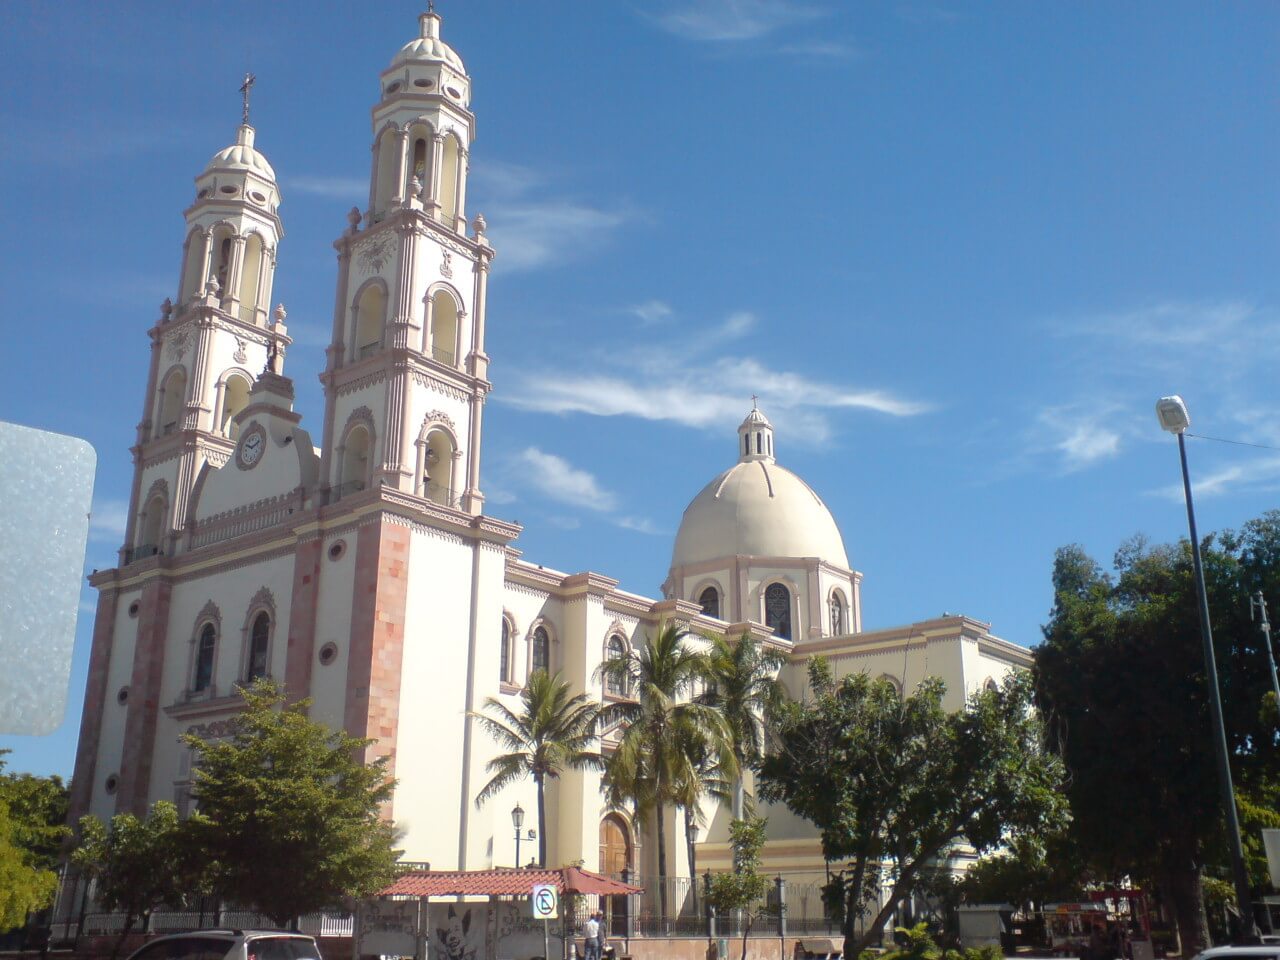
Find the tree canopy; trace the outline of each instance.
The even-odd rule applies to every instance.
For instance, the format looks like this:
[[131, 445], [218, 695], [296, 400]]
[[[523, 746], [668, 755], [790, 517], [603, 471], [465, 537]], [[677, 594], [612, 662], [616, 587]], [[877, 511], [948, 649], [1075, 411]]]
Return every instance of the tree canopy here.
[[485, 768], [492, 777], [476, 797], [477, 808], [516, 780], [531, 777], [536, 781], [539, 863], [546, 866], [547, 831], [545, 809], [545, 787], [547, 779], [557, 779], [565, 768], [600, 769], [604, 765], [598, 749], [596, 725], [601, 706], [584, 694], [573, 694], [568, 683], [557, 673], [551, 676], [544, 670], [535, 670], [521, 693], [521, 709], [514, 713], [497, 698], [489, 697], [484, 706], [486, 712], [473, 714], [501, 749], [507, 751], [490, 760]]
[[[61, 845], [69, 833], [65, 825], [68, 797], [67, 789], [59, 777], [40, 777], [24, 773], [7, 773], [0, 776], [0, 932], [22, 924], [29, 913], [42, 909], [51, 903], [56, 886], [56, 871]], [[4, 765], [3, 755], [9, 752], [3, 749], [0, 753], [0, 771]]]
[[192, 796], [200, 810], [187, 822], [195, 849], [211, 870], [210, 887], [217, 896], [261, 912], [282, 926], [304, 914], [335, 906], [347, 898], [371, 895], [394, 878], [398, 856], [392, 824], [381, 816], [381, 807], [390, 800], [393, 788], [382, 757], [366, 765], [357, 759], [372, 741], [355, 738], [342, 731], [335, 732], [307, 716], [308, 699], [286, 705], [284, 693], [271, 681], [262, 680], [242, 691], [246, 708], [233, 721], [233, 733], [224, 740], [210, 742], [189, 734], [184, 741], [197, 753]]
[[[1042, 729], [1031, 706], [1030, 678], [1012, 673], [998, 689], [972, 694], [963, 710], [949, 714], [942, 709], [943, 682], [929, 678], [903, 697], [890, 683], [859, 673], [836, 680], [820, 657], [810, 662], [811, 699], [785, 704], [778, 713], [776, 749], [765, 758], [761, 770], [761, 795], [784, 804], [819, 828], [825, 858], [847, 866], [836, 874], [828, 902], [841, 908], [845, 956], [858, 956], [875, 939], [898, 900], [915, 886], [921, 873], [959, 841], [981, 852], [1025, 834], [1047, 834], [1065, 818], [1067, 809], [1059, 791], [1063, 772], [1059, 759], [1043, 748]], [[882, 906], [876, 900], [883, 865], [891, 865], [893, 892]]]
[[[1073, 813], [1071, 834], [1105, 877], [1129, 874], [1159, 885], [1173, 908], [1185, 951], [1208, 945], [1201, 887], [1201, 868], [1226, 861], [1219, 787], [1189, 542], [1155, 546], [1138, 537], [1119, 547], [1111, 576], [1078, 545], [1058, 550], [1053, 573], [1055, 603], [1035, 658], [1036, 701], [1070, 773], [1068, 792]], [[1249, 595], [1260, 589], [1274, 608], [1280, 597], [1280, 512], [1273, 511], [1235, 531], [1207, 537], [1201, 547], [1233, 769], [1246, 823], [1262, 824], [1280, 778], [1280, 751], [1262, 635], [1249, 618]], [[1262, 882], [1260, 856], [1253, 857], [1254, 883]]]
[[72, 862], [85, 876], [96, 879], [99, 903], [106, 909], [125, 913], [125, 923], [116, 947], [116, 953], [137, 919], [146, 919], [154, 908], [165, 903], [176, 905], [183, 892], [197, 885], [193, 871], [198, 872], [184, 836], [183, 825], [175, 805], [167, 801], [157, 801], [144, 819], [127, 812], [112, 816], [109, 826], [93, 815], [82, 817], [79, 823], [79, 844], [72, 854]]
[[729, 831], [733, 860], [733, 872], [716, 874], [712, 877], [708, 900], [723, 916], [737, 910], [743, 912], [745, 922], [742, 929], [742, 960], [746, 960], [749, 933], [771, 885], [770, 878], [760, 873], [761, 851], [765, 843], [767, 821], [763, 818], [752, 817], [731, 820]]

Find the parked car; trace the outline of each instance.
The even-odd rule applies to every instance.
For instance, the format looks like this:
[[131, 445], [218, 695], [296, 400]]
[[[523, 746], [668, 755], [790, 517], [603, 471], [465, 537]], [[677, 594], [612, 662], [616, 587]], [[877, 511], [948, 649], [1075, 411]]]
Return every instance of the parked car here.
[[163, 936], [150, 941], [131, 954], [128, 960], [323, 960], [314, 937], [290, 932], [224, 929], [210, 929]]
[[1211, 948], [1203, 951], [1196, 956], [1193, 960], [1280, 960], [1280, 944], [1273, 943], [1269, 944], [1265, 942], [1257, 945], [1237, 946], [1223, 946]]

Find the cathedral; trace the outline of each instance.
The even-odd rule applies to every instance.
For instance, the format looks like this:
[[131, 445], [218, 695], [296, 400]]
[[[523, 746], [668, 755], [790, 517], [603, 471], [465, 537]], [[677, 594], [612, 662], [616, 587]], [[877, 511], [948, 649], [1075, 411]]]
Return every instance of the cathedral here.
[[[319, 426], [304, 425], [285, 366], [290, 342], [285, 309], [270, 306], [283, 203], [276, 176], [246, 120], [194, 180], [176, 293], [149, 331], [150, 364], [135, 441], [127, 531], [116, 568], [93, 573], [98, 600], [72, 796], [72, 816], [143, 810], [161, 798], [189, 808], [192, 759], [181, 735], [220, 736], [240, 705], [239, 686], [262, 676], [276, 679], [292, 698], [310, 697], [314, 719], [370, 739], [398, 782], [390, 809], [408, 860], [459, 870], [515, 865], [511, 809], [536, 807], [533, 781], [514, 785], [480, 809], [475, 802], [495, 746], [470, 714], [494, 696], [514, 708], [529, 673], [545, 667], [600, 701], [627, 698], [628, 690], [601, 680], [597, 667], [670, 621], [702, 634], [755, 637], [787, 654], [782, 680], [793, 696], [803, 693], [808, 658], [823, 654], [839, 675], [861, 670], [909, 689], [929, 674], [945, 679], [952, 709], [972, 691], [1030, 663], [1028, 650], [994, 636], [982, 621], [950, 615], [869, 633], [862, 630], [861, 584], [835, 520], [817, 493], [778, 461], [786, 452], [765, 413], [753, 407], [724, 446], [727, 469], [706, 484], [684, 512], [659, 598], [626, 592], [604, 572], [557, 572], [521, 556], [518, 525], [487, 513], [481, 472], [484, 411], [490, 389], [485, 295], [494, 256], [482, 216], [467, 217], [467, 172], [473, 137], [472, 81], [460, 56], [441, 38], [441, 17], [428, 11], [382, 73], [373, 118], [368, 208], [351, 212], [337, 248], [336, 294]], [[657, 874], [655, 844], [647, 829], [603, 802], [599, 773], [571, 770], [548, 785], [547, 859], [646, 878]], [[817, 832], [783, 810], [771, 810], [766, 868], [796, 875], [824, 869]], [[727, 811], [708, 802], [705, 829], [691, 839], [679, 817], [665, 817], [668, 851], [695, 840], [700, 867], [728, 864]]]

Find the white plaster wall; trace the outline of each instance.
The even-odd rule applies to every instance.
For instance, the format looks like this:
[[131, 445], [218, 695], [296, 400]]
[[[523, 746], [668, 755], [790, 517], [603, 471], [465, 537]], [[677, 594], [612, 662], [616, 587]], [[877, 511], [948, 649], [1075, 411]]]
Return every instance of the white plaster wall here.
[[431, 862], [435, 867], [450, 868], [457, 864], [460, 809], [462, 761], [472, 562], [471, 549], [455, 538], [415, 530], [411, 537], [408, 571], [409, 580], [399, 710], [396, 774], [398, 781], [392, 814], [404, 834], [402, 842], [406, 859]]
[[272, 497], [287, 496], [315, 474], [311, 442], [306, 431], [282, 430], [287, 424], [262, 415], [254, 415], [242, 424], [242, 433], [256, 424], [262, 424], [268, 433], [258, 462], [250, 469], [241, 469], [234, 453], [222, 467], [213, 470], [206, 476], [196, 507], [196, 519], [201, 520]]
[[[114, 773], [119, 776], [128, 706], [117, 703], [117, 695], [121, 688], [130, 685], [139, 620], [128, 615], [128, 607], [142, 596], [140, 590], [123, 590], [118, 599], [115, 619], [113, 625], [112, 651], [108, 667], [99, 737], [99, 746], [90, 799], [90, 812], [105, 820], [115, 813], [116, 796], [107, 794], [104, 785], [107, 777]], [[142, 709], [140, 703], [133, 708]]]
[[[322, 540], [318, 592], [314, 657], [329, 640], [335, 642], [338, 651], [336, 659], [326, 667], [314, 658], [311, 667], [311, 695], [314, 701], [310, 716], [336, 730], [345, 724], [346, 681], [350, 660], [350, 634], [356, 558], [357, 526], [333, 530]], [[345, 541], [346, 549], [336, 561], [329, 558], [329, 549], [340, 540]]]
[[197, 617], [210, 599], [220, 608], [221, 624], [214, 666], [214, 695], [220, 697], [235, 694], [235, 683], [243, 676], [249, 604], [264, 586], [272, 593], [275, 607], [269, 658], [269, 674], [281, 682], [284, 676], [294, 565], [293, 553], [244, 567], [180, 581], [173, 588], [157, 721], [149, 800], [172, 799], [174, 781], [178, 779], [183, 749], [178, 738], [193, 725], [221, 717], [175, 719], [167, 714], [164, 708], [185, 700], [191, 677], [194, 629]]

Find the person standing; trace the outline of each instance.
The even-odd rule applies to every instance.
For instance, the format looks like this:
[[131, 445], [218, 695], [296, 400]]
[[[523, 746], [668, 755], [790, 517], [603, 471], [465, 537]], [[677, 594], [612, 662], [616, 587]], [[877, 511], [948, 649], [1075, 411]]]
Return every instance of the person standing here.
[[584, 925], [584, 944], [585, 960], [600, 960], [600, 927], [596, 914], [592, 912]]

